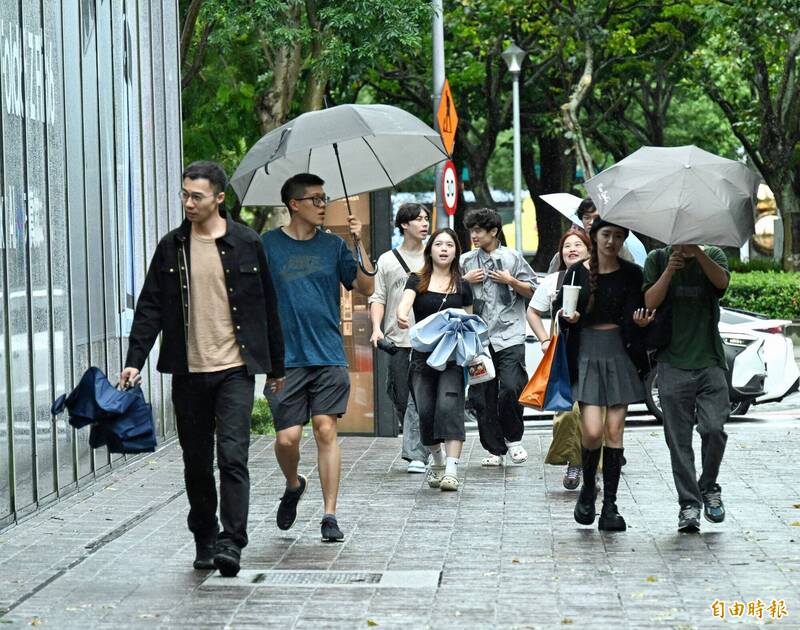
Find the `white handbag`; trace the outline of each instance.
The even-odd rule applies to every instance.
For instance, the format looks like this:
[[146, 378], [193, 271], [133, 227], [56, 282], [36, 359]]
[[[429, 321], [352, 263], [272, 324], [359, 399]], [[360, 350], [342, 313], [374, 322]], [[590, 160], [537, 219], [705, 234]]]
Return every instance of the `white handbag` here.
[[495, 378], [495, 369], [491, 355], [483, 353], [477, 356], [468, 366], [468, 381], [469, 385], [474, 385], [489, 381]]

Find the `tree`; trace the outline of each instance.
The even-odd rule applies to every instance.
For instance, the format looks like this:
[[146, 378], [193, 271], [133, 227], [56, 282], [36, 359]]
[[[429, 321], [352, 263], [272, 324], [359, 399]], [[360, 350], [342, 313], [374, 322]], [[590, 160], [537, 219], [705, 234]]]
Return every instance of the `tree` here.
[[[181, 52], [184, 116], [184, 152], [188, 159], [206, 158], [221, 161], [231, 173], [247, 150], [264, 134], [287, 121], [291, 116], [323, 107], [325, 96], [348, 90], [348, 85], [365, 73], [383, 56], [418, 48], [430, 18], [430, 3], [423, 0], [180, 0], [182, 21]], [[257, 209], [248, 219], [257, 230], [262, 227], [269, 211]]]
[[705, 36], [706, 45], [693, 56], [696, 81], [719, 107], [728, 121], [732, 132], [741, 143], [753, 164], [775, 194], [784, 229], [782, 264], [786, 270], [800, 270], [800, 83], [798, 75], [798, 58], [800, 54], [800, 4], [792, 0], [754, 0], [750, 2], [715, 2], [703, 8], [707, 28]]

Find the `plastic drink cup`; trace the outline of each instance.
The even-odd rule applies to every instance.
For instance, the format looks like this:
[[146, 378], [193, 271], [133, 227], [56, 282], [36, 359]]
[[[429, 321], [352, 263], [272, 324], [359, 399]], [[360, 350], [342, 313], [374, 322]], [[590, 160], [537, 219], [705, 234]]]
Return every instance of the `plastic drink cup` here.
[[562, 312], [565, 317], [571, 317], [574, 313], [577, 307], [578, 298], [581, 286], [576, 285], [562, 285], [563, 297]]

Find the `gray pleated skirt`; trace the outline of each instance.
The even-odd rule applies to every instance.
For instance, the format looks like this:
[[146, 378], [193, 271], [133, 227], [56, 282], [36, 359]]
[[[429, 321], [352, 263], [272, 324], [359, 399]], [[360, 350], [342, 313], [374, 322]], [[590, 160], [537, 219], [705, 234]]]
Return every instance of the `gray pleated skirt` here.
[[583, 328], [580, 333], [580, 346], [578, 360], [578, 379], [572, 388], [574, 401], [601, 406], [614, 406], [642, 402], [645, 398], [644, 386], [633, 363], [626, 352], [622, 336], [621, 329], [600, 330]]

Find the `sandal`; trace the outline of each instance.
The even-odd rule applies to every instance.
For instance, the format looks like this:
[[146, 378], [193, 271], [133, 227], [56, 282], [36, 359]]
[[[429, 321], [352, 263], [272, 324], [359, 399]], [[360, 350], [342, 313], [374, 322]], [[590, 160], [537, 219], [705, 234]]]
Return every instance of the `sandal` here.
[[526, 450], [522, 445], [521, 442], [514, 442], [512, 443], [507, 443], [509, 456], [514, 464], [521, 464], [527, 461], [528, 457], [528, 454]]
[[440, 488], [440, 483], [443, 477], [445, 467], [443, 466], [430, 465], [427, 472], [426, 477], [426, 481], [431, 488]]
[[504, 457], [501, 455], [492, 455], [487, 457], [486, 457], [481, 460], [481, 466], [486, 467], [499, 467], [504, 465]]
[[457, 491], [459, 486], [459, 482], [457, 477], [452, 474], [445, 474], [441, 479], [439, 486], [440, 490], [445, 491]]

